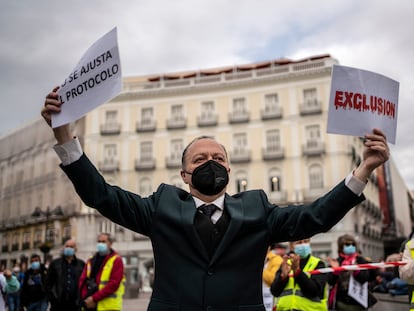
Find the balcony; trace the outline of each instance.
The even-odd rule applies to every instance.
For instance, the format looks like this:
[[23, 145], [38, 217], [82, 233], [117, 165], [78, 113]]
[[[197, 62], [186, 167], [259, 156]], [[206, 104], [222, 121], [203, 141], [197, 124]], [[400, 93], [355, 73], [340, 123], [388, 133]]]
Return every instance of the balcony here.
[[203, 127], [216, 126], [218, 123], [218, 115], [216, 114], [203, 114], [197, 118], [197, 121], [198, 127]]
[[249, 122], [250, 118], [250, 113], [246, 111], [238, 111], [240, 112], [235, 112], [229, 113], [229, 123], [232, 124], [244, 123]]
[[321, 101], [319, 101], [316, 99], [311, 99], [313, 100], [308, 100], [300, 106], [300, 115], [304, 116], [306, 115], [310, 115], [321, 114], [322, 112], [322, 106]]
[[173, 157], [169, 156], [171, 157], [166, 157], [166, 166], [168, 169], [172, 169], [181, 168], [182, 164], [181, 162], [181, 158], [177, 157]]
[[283, 110], [282, 108], [277, 106], [278, 107], [266, 107], [266, 109], [262, 109], [261, 112], [261, 118], [263, 121], [268, 120], [273, 120], [282, 118], [283, 114]]
[[156, 129], [156, 122], [157, 121], [148, 119], [149, 120], [143, 120], [140, 122], [136, 122], [136, 131], [137, 133], [146, 132], [154, 132]]
[[186, 128], [187, 124], [187, 119], [183, 117], [174, 117], [167, 120], [167, 129], [172, 130], [178, 129], [182, 129]]
[[287, 202], [287, 191], [283, 190], [279, 191], [274, 191], [269, 193], [268, 196], [269, 199], [271, 203], [278, 204]]
[[325, 153], [325, 144], [322, 142], [318, 140], [309, 140], [311, 141], [307, 141], [306, 144], [303, 145], [302, 148], [303, 155], [308, 156], [317, 156], [321, 155]]
[[118, 161], [114, 159], [106, 159], [103, 161], [99, 162], [99, 170], [104, 173], [112, 173], [119, 170], [119, 161]]
[[142, 158], [140, 159], [136, 159], [135, 162], [135, 170], [138, 171], [144, 171], [151, 170], [155, 169], [156, 165], [155, 159], [153, 158]]
[[264, 161], [279, 160], [283, 159], [284, 157], [284, 152], [285, 154], [284, 148], [280, 146], [275, 146], [277, 147], [271, 147], [263, 148], [262, 151], [262, 158]]
[[230, 154], [230, 162], [233, 163], [246, 163], [250, 162], [251, 158], [251, 152], [248, 150], [239, 150], [235, 151], [232, 151]]
[[110, 123], [106, 123], [101, 125], [100, 130], [101, 135], [119, 135], [121, 131], [121, 124], [117, 122], [112, 122]]

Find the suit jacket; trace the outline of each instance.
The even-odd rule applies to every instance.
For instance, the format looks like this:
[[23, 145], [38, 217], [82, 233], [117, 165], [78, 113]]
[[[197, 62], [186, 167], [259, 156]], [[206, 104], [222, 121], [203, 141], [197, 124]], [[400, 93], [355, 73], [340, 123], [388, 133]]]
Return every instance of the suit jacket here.
[[363, 200], [363, 196], [359, 197], [346, 187], [343, 181], [323, 197], [306, 206], [298, 205], [282, 208], [270, 203], [264, 192], [260, 190], [247, 191], [231, 196], [226, 193], [224, 202], [225, 208], [230, 216], [229, 226], [214, 254], [210, 258], [194, 227], [196, 208], [192, 197], [188, 192], [173, 186], [161, 184], [153, 194], [146, 198], [107, 183], [84, 154], [79, 160], [67, 166], [61, 166], [74, 185], [77, 192], [86, 205], [96, 209], [104, 216], [118, 224], [149, 237], [152, 242], [155, 265], [155, 275], [153, 291], [148, 310], [154, 311], [185, 310], [242, 310], [246, 311], [265, 310], [262, 299], [262, 271], [268, 245], [275, 242], [297, 240], [309, 237], [317, 233], [328, 231], [335, 224], [355, 205]]

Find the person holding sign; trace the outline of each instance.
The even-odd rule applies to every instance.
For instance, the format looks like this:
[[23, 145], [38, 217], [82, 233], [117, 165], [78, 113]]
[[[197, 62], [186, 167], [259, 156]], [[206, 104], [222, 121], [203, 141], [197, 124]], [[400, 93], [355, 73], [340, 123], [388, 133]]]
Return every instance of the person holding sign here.
[[[331, 287], [329, 298], [329, 303], [330, 309], [334, 309], [337, 311], [359, 311], [366, 310], [377, 302], [376, 298], [372, 294], [368, 288], [368, 282], [372, 280], [373, 271], [367, 270], [357, 270], [355, 271], [343, 271], [334, 272], [329, 275], [328, 283]], [[346, 234], [339, 237], [337, 241], [339, 257], [336, 259], [328, 258], [328, 262], [333, 269], [345, 265], [364, 264], [369, 262], [357, 252], [357, 244], [355, 239], [352, 235]]]
[[[144, 197], [108, 183], [83, 152], [77, 138], [73, 138], [68, 124], [53, 128], [57, 143], [54, 147], [62, 162], [61, 167], [72, 182], [78, 194], [85, 204], [95, 209], [112, 221], [129, 229], [149, 237], [153, 245], [155, 272], [153, 291], [148, 310], [152, 311], [163, 310], [239, 310], [264, 311], [262, 292], [262, 270], [268, 246], [272, 243], [302, 239], [329, 230], [354, 206], [365, 199], [362, 192], [372, 171], [389, 159], [389, 150], [385, 136], [382, 131], [375, 129], [365, 136], [366, 140], [361, 164], [333, 189], [317, 200], [307, 205], [293, 205], [282, 208], [270, 203], [264, 191], [254, 190], [231, 195], [226, 193], [230, 169], [226, 148], [211, 137], [203, 136], [195, 139], [183, 150], [181, 175], [183, 182], [189, 186], [189, 191], [162, 183], [152, 195]], [[50, 125], [52, 113], [59, 114], [62, 105], [56, 88], [47, 95], [41, 113], [46, 122]]]

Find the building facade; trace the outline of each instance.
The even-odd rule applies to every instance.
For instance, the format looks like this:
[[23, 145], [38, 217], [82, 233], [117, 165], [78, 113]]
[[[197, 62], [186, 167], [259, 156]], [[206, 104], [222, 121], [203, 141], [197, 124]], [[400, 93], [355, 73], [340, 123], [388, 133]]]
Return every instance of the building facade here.
[[[328, 54], [295, 61], [284, 59], [246, 65], [154, 76], [125, 77], [122, 94], [98, 107], [74, 124], [74, 130], [89, 157], [109, 182], [145, 196], [150, 195], [162, 181], [187, 189], [180, 177], [182, 150], [193, 138], [204, 135], [213, 136], [227, 148], [231, 168], [228, 194], [253, 189], [264, 189], [271, 202], [281, 205], [308, 203], [325, 193], [340, 181], [361, 162], [363, 143], [358, 137], [326, 134], [332, 65], [339, 63]], [[132, 292], [139, 286], [149, 287], [152, 261], [151, 243], [146, 237], [114, 224], [80, 202], [67, 179], [58, 167], [58, 160], [51, 147], [55, 143], [49, 128], [40, 120], [1, 139], [0, 177], [0, 231], [2, 244], [1, 263], [7, 266], [37, 249], [41, 244], [53, 239], [53, 245], [60, 244], [65, 237], [74, 236], [78, 241], [79, 255], [84, 258], [94, 252], [97, 232], [112, 232], [116, 240], [114, 246], [122, 255], [128, 268], [129, 288]], [[388, 230], [389, 252], [395, 247], [395, 239], [407, 236], [411, 231], [413, 219], [412, 197], [391, 160], [385, 179], [382, 171], [373, 173], [364, 193], [368, 199], [350, 211], [331, 231], [312, 237], [313, 252], [320, 256], [337, 256], [336, 240], [341, 234], [350, 233], [357, 237], [362, 253], [375, 259], [384, 257], [383, 231], [385, 218], [395, 230]], [[381, 200], [381, 180], [387, 180], [388, 204]], [[50, 254], [57, 255], [60, 249], [53, 247]]]

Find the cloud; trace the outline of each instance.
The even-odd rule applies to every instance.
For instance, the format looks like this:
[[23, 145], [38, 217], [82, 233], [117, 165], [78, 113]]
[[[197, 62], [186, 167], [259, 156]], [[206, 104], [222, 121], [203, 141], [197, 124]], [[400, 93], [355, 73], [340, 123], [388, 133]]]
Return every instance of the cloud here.
[[118, 31], [122, 68], [124, 76], [161, 73], [233, 65], [285, 57], [296, 59], [313, 55], [329, 53], [339, 60], [341, 64], [381, 73], [400, 82], [400, 101], [398, 119], [397, 144], [391, 148], [402, 175], [410, 187], [414, 190], [414, 166], [409, 161], [414, 155], [411, 96], [414, 92], [414, 47], [412, 22], [414, 2], [403, 0], [392, 6], [388, 2], [347, 0], [317, 1], [293, 0], [285, 2], [269, 0], [258, 1], [246, 0], [232, 1], [210, 0], [145, 0], [139, 1], [127, 0], [120, 2], [99, 0], [60, 2], [49, 0], [38, 0], [34, 3], [28, 0], [12, 1], [0, 0], [0, 38], [3, 43], [0, 52], [0, 107], [3, 111], [0, 115], [0, 135], [38, 117], [44, 96], [55, 85], [59, 84], [74, 67], [85, 50], [98, 38], [117, 25]]

